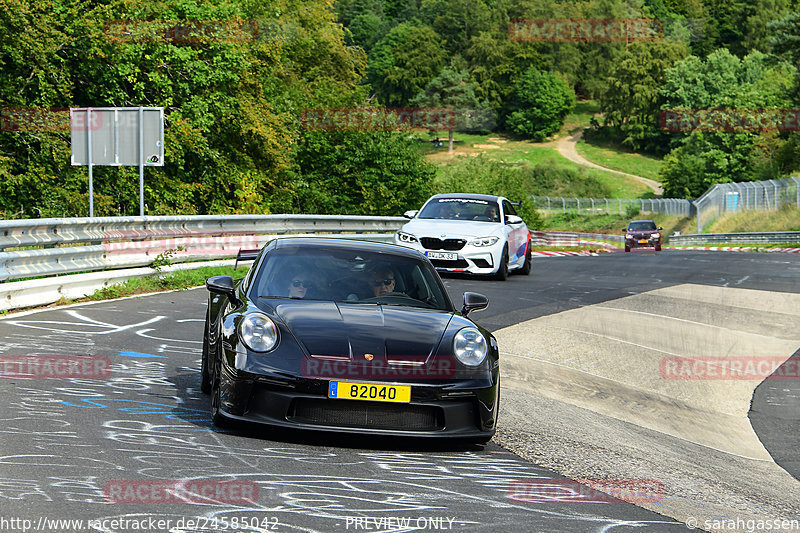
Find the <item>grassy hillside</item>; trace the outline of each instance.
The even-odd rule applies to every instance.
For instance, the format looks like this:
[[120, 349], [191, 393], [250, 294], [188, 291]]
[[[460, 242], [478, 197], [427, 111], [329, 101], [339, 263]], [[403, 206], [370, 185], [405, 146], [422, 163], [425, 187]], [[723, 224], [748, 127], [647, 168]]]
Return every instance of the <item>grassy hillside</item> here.
[[747, 211], [723, 215], [704, 228], [703, 233], [724, 233], [757, 232], [800, 231], [800, 209], [787, 205], [776, 211]]

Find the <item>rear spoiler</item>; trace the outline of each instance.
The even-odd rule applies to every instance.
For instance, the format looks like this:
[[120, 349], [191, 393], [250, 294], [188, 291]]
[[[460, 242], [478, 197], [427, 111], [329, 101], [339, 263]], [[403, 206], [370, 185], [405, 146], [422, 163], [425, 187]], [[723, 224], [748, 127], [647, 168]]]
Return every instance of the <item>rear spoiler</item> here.
[[240, 249], [237, 254], [235, 263], [234, 270], [236, 270], [239, 261], [251, 261], [255, 260], [260, 252], [260, 249]]

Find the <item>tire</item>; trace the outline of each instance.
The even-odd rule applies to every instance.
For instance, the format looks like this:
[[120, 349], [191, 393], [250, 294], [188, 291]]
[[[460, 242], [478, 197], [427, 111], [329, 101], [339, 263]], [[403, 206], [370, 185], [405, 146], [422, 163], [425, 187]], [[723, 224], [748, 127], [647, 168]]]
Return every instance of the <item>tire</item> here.
[[205, 394], [210, 394], [212, 387], [212, 379], [209, 370], [209, 354], [208, 331], [208, 322], [206, 321], [203, 339], [203, 343], [201, 365], [201, 392]]
[[218, 348], [216, 351], [216, 356], [213, 361], [214, 371], [212, 376], [211, 395], [211, 420], [214, 426], [221, 428], [227, 427], [228, 425], [227, 419], [225, 419], [220, 410], [221, 398], [221, 389], [220, 385], [221, 379], [221, 355]]
[[660, 252], [661, 250], [662, 249], [660, 244], [655, 246], [655, 252]]
[[497, 271], [494, 276], [495, 279], [502, 281], [506, 280], [508, 276], [508, 249], [506, 244], [503, 250], [499, 266]]
[[630, 246], [626, 245], [625, 248], [625, 252], [630, 252], [631, 250]]
[[527, 249], [523, 266], [519, 272], [523, 275], [529, 275], [532, 269], [532, 263], [531, 256], [532, 258], [531, 245], [529, 240], [527, 247]]

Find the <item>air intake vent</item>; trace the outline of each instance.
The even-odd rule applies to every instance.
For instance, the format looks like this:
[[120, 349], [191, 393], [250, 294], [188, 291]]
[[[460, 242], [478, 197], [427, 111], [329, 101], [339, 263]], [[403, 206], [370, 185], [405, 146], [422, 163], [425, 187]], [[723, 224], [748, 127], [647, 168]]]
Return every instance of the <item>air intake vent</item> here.
[[404, 404], [386, 404], [374, 402], [331, 400], [323, 400], [300, 398], [294, 401], [290, 409], [288, 418], [295, 422], [311, 424], [363, 428], [389, 429], [419, 431], [431, 431], [444, 429], [443, 413], [440, 408], [429, 406], [415, 406]]

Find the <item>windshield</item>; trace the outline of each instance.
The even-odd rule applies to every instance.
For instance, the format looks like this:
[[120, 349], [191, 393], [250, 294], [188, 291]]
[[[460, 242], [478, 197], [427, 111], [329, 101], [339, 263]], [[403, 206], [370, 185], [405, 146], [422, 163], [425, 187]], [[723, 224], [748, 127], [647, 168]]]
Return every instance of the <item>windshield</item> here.
[[652, 221], [638, 221], [636, 222], [631, 222], [628, 227], [628, 231], [638, 231], [655, 230], [657, 229], [656, 224]]
[[424, 219], [439, 219], [496, 222], [500, 222], [498, 204], [495, 202], [484, 200], [464, 198], [439, 198], [432, 200], [422, 209], [417, 218]]
[[340, 302], [354, 304], [374, 305], [378, 304], [417, 307], [452, 311], [452, 306], [441, 288], [437, 273], [422, 260], [382, 253], [366, 252], [320, 247], [303, 247], [291, 246], [271, 251], [262, 263], [250, 291], [250, 298], [256, 302], [271, 298], [284, 298]]

